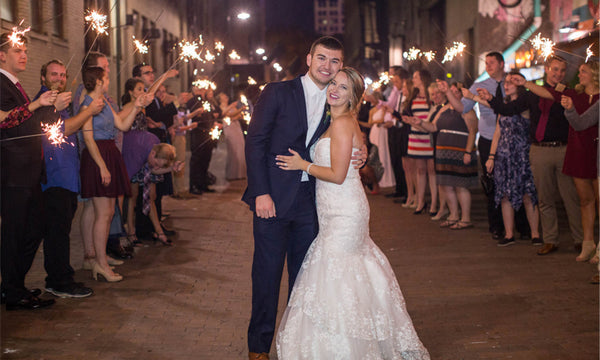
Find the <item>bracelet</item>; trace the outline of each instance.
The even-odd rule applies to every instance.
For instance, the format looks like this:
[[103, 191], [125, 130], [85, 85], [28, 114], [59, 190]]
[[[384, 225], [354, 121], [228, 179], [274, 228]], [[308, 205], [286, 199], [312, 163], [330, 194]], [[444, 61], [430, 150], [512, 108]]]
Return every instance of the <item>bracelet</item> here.
[[313, 175], [310, 173], [310, 168], [313, 164], [314, 163], [309, 163], [309, 165], [307, 167], [306, 171], [309, 175]]

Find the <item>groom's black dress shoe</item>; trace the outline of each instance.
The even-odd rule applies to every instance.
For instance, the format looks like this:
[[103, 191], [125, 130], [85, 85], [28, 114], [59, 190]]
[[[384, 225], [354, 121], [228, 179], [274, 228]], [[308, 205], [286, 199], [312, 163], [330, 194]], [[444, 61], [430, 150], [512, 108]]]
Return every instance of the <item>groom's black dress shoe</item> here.
[[[29, 289], [28, 291], [31, 296], [37, 297], [37, 296], [41, 295], [41, 291], [39, 288], [35, 288], [33, 289]], [[0, 300], [1, 305], [6, 303], [6, 294], [3, 290], [1, 293]]]
[[22, 299], [14, 303], [6, 303], [6, 310], [9, 311], [22, 309], [31, 310], [46, 307], [54, 304], [56, 300], [52, 299], [41, 299], [35, 296], [31, 296]]

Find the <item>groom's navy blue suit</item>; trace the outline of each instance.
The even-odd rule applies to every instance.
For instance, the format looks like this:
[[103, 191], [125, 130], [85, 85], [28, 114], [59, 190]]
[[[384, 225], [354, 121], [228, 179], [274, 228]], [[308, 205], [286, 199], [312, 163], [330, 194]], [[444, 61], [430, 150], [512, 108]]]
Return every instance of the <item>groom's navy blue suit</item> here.
[[252, 272], [253, 291], [252, 302], [252, 315], [248, 331], [248, 339], [249, 351], [258, 353], [269, 352], [274, 335], [281, 278], [286, 255], [288, 260], [289, 292], [291, 290], [307, 250], [318, 233], [318, 225], [315, 202], [315, 179], [309, 175], [309, 181], [301, 182], [302, 171], [282, 171], [276, 164], [276, 155], [290, 155], [288, 148], [295, 150], [305, 159], [310, 159], [309, 149], [329, 126], [329, 119], [323, 110], [323, 115], [315, 132], [307, 147], [306, 142], [308, 128], [305, 96], [301, 80], [297, 78], [293, 80], [268, 84], [263, 90], [254, 108], [251, 121], [249, 125], [245, 148], [247, 167], [248, 186], [242, 198], [255, 212], [255, 197], [269, 193], [275, 205], [276, 217], [268, 219], [258, 218], [254, 212], [254, 235], [255, 245]]

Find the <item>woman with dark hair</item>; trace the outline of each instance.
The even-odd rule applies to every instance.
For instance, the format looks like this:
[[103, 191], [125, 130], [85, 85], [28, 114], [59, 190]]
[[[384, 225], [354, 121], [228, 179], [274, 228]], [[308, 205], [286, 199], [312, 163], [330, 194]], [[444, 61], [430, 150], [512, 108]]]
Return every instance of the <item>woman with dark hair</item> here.
[[[107, 261], [106, 248], [110, 225], [114, 212], [116, 198], [123, 195], [130, 195], [129, 177], [122, 156], [115, 144], [115, 135], [117, 130], [126, 131], [130, 128], [137, 114], [143, 106], [144, 97], [140, 96], [133, 105], [133, 109], [126, 118], [121, 118], [108, 103], [104, 107], [100, 113], [89, 118], [83, 126], [83, 134], [85, 146], [81, 156], [81, 198], [91, 198], [94, 209], [94, 216], [92, 240], [93, 244], [83, 244], [94, 248], [85, 254], [95, 253], [95, 259], [86, 259], [91, 265], [94, 280], [99, 273], [109, 282], [122, 281], [122, 276], [113, 272]], [[108, 92], [109, 78], [105, 70], [99, 67], [91, 67], [83, 70], [82, 77], [84, 86], [87, 92], [81, 105], [80, 112], [86, 108], [94, 99], [103, 98], [103, 94]]]
[[327, 87], [327, 102], [330, 106], [331, 124], [314, 147], [314, 164], [302, 159], [297, 152], [291, 149], [292, 156], [277, 156], [276, 163], [280, 169], [298, 172], [305, 171], [316, 178], [316, 199], [319, 233], [308, 250], [292, 291], [277, 334], [277, 351], [280, 360], [305, 358], [310, 359], [430, 359], [429, 354], [419, 339], [406, 308], [400, 288], [389, 262], [369, 236], [369, 206], [358, 170], [350, 166], [353, 149], [361, 148], [363, 143], [361, 131], [356, 118], [364, 87], [362, 76], [354, 69], [342, 68]]
[[[495, 200], [496, 206], [501, 205], [502, 215], [505, 231], [505, 238], [498, 241], [498, 246], [506, 246], [514, 244], [514, 212], [524, 205], [531, 232], [532, 242], [535, 246], [541, 244], [539, 230], [539, 215], [537, 195], [529, 160], [530, 145], [529, 141], [530, 123], [528, 112], [511, 116], [498, 116], [497, 122], [489, 155], [486, 166], [488, 172], [493, 173], [495, 188]], [[505, 102], [513, 101], [525, 94], [526, 90], [523, 86], [517, 86], [511, 79], [517, 77], [524, 79], [523, 75], [518, 72], [513, 71], [507, 75], [504, 85], [506, 97]], [[463, 92], [467, 97], [489, 107], [489, 103], [480, 97], [467, 91]]]

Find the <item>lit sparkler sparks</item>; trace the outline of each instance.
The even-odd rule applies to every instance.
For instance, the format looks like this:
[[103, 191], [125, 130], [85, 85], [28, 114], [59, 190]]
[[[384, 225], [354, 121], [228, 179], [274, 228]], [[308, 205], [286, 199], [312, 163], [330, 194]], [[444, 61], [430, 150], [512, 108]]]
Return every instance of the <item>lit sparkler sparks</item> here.
[[210, 102], [206, 101], [205, 100], [202, 104], [203, 109], [207, 112], [211, 112], [212, 109], [211, 106]]
[[248, 76], [248, 84], [251, 85], [256, 85], [257, 83], [255, 79], [250, 76]]
[[218, 41], [216, 42], [215, 43], [215, 50], [220, 53], [221, 52], [223, 51], [225, 47], [224, 46], [222, 42]]
[[230, 117], [224, 117], [223, 120], [224, 123], [229, 126], [231, 124], [231, 120]]
[[543, 38], [541, 37], [541, 33], [538, 33], [535, 38], [530, 41], [534, 49], [539, 51], [544, 59], [545, 60], [554, 53], [553, 46], [554, 48], [555, 43], [551, 40], [547, 38]]
[[18, 26], [12, 28], [12, 32], [8, 37], [8, 41], [12, 43], [12, 47], [19, 46], [23, 46], [24, 44], [23, 40], [22, 39], [25, 35], [26, 33], [30, 31], [30, 27], [19, 30], [19, 28], [22, 24], [24, 22], [24, 18], [19, 24]]
[[388, 72], [383, 72], [379, 74], [379, 80], [380, 86], [384, 84], [386, 85], [391, 81], [391, 77], [390, 77]]
[[216, 85], [215, 83], [208, 80], [200, 79], [198, 79], [192, 83], [193, 86], [198, 88], [201, 89], [209, 89], [216, 90]]
[[240, 94], [240, 99], [241, 103], [247, 107], [249, 106], [247, 97], [246, 96], [242, 94], [241, 96]]
[[67, 143], [64, 134], [61, 130], [63, 122], [60, 118], [56, 123], [48, 125], [49, 124], [42, 124], [42, 128], [44, 132], [51, 144], [56, 145], [60, 147], [62, 144]]
[[148, 53], [148, 41], [146, 40], [143, 42], [139, 40], [136, 39], [135, 36], [132, 36], [134, 45], [139, 53], [141, 54], [145, 54]]
[[199, 40], [199, 45], [202, 45], [200, 46], [204, 45], [203, 35], [201, 34], [198, 36]]
[[416, 60], [421, 52], [421, 50], [414, 47], [411, 47], [405, 54], [405, 58], [410, 61]]
[[190, 42], [186, 40], [181, 40], [178, 45], [181, 49], [179, 57], [180, 60], [184, 60], [185, 62], [189, 62], [190, 59], [202, 60], [199, 55], [198, 50], [198, 43], [194, 41], [190, 43]]
[[433, 51], [422, 52], [421, 56], [426, 58], [428, 62], [430, 62], [435, 59], [435, 52]]
[[452, 47], [446, 49], [446, 52], [442, 61], [442, 63], [448, 62], [453, 60], [455, 58], [460, 55], [462, 56], [462, 54], [466, 46], [464, 43], [460, 42], [454, 42]]
[[243, 116], [243, 119], [247, 122], [245, 123], [249, 124], [251, 120], [251, 114], [249, 112], [245, 112]]
[[206, 50], [206, 53], [204, 59], [207, 61], [211, 61], [215, 60], [215, 56], [212, 54], [211, 54], [209, 50]]
[[237, 50], [232, 50], [230, 54], [229, 53], [229, 57], [233, 60], [237, 60], [241, 59], [241, 58], [236, 51]]
[[88, 10], [88, 15], [84, 18], [88, 23], [89, 21], [91, 28], [99, 34], [108, 34], [107, 29], [110, 27], [106, 24], [107, 16], [102, 14], [95, 10], [91, 11]]
[[218, 140], [220, 137], [222, 131], [217, 127], [215, 125], [215, 127], [211, 129], [209, 133], [211, 137], [212, 140]]
[[593, 44], [590, 44], [588, 48], [586, 50], [586, 57], [585, 62], [587, 63], [590, 57], [592, 57], [594, 54], [591, 48], [592, 48]]

